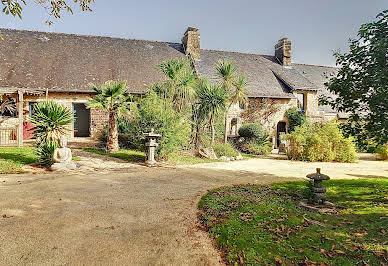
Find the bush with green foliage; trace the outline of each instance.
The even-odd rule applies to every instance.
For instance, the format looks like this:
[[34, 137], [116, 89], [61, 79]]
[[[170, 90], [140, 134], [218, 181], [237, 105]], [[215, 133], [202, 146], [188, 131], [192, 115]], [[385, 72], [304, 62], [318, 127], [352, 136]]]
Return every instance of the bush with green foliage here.
[[299, 110], [295, 107], [291, 108], [286, 111], [286, 116], [289, 122], [289, 132], [293, 132], [294, 131], [296, 127], [300, 126], [306, 122], [306, 118], [305, 113]]
[[256, 123], [248, 123], [241, 126], [238, 131], [239, 136], [242, 137], [247, 140], [254, 140], [260, 143], [261, 143], [267, 140], [268, 139], [268, 135], [262, 126]]
[[[185, 148], [190, 143], [190, 124], [182, 112], [180, 113], [174, 111], [172, 102], [166, 99], [159, 97], [154, 91], [150, 90], [139, 102], [138, 106], [133, 108], [134, 117], [130, 120], [120, 119], [118, 120], [119, 142], [121, 148], [133, 148], [141, 150], [144, 150], [145, 139], [143, 133], [149, 132], [152, 128], [162, 136], [155, 154], [159, 157], [167, 158], [171, 154]], [[104, 142], [104, 137], [102, 139]]]
[[272, 150], [272, 144], [268, 140], [269, 136], [261, 125], [256, 123], [248, 123], [241, 126], [238, 132], [240, 137], [237, 140], [235, 144], [241, 152], [252, 154], [259, 155], [265, 155], [269, 154]]
[[257, 155], [269, 155], [272, 150], [272, 144], [268, 141], [263, 142], [265, 143], [260, 144], [254, 141], [247, 141], [249, 142], [245, 142], [239, 146], [241, 151], [245, 153]]
[[379, 145], [376, 150], [376, 152], [378, 155], [380, 159], [384, 160], [388, 160], [388, 144], [383, 144], [385, 145]]
[[223, 156], [230, 157], [234, 157], [238, 155], [238, 153], [233, 146], [229, 143], [226, 143], [216, 142], [211, 145], [212, 146], [217, 156], [219, 157]]
[[[139, 132], [137, 132], [137, 125], [135, 119], [130, 119], [123, 117], [117, 117], [118, 135], [118, 140], [120, 149], [139, 149], [142, 145], [140, 138], [138, 136]], [[107, 143], [108, 135], [108, 126], [105, 126], [99, 139], [100, 143], [100, 148], [105, 149]]]
[[34, 111], [31, 117], [31, 122], [35, 125], [33, 129], [36, 139], [36, 152], [38, 156], [38, 162], [44, 165], [52, 165], [52, 156], [54, 151], [58, 146], [59, 140], [61, 136], [66, 134], [69, 130], [69, 126], [73, 121], [73, 113], [66, 107], [53, 101], [45, 101], [34, 105]]
[[316, 162], [317, 161], [321, 161], [328, 162], [332, 161], [343, 162], [353, 162], [357, 159], [356, 150], [352, 138], [345, 138], [340, 129], [337, 121], [332, 121], [327, 123], [320, 123], [312, 124], [307, 122], [300, 126], [295, 128], [294, 132], [285, 135], [285, 140], [289, 141], [289, 146], [287, 150], [287, 154], [290, 159]]

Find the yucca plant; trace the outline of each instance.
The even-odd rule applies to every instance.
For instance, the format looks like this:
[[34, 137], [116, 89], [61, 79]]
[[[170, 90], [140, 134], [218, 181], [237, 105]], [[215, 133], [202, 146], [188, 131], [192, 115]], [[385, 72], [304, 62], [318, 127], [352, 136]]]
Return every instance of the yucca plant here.
[[192, 68], [188, 60], [178, 59], [170, 59], [162, 62], [159, 66], [160, 70], [165, 74], [166, 80], [157, 86], [154, 85], [154, 89], [158, 94], [160, 96], [170, 99], [173, 103], [174, 110], [181, 112], [195, 97], [195, 89], [197, 82], [197, 77]]
[[101, 108], [105, 110], [109, 113], [109, 120], [108, 124], [109, 130], [108, 135], [107, 146], [106, 148], [108, 152], [114, 152], [119, 150], [118, 135], [118, 131], [116, 118], [121, 115], [123, 115], [130, 111], [130, 106], [133, 102], [133, 97], [127, 92], [126, 82], [114, 81], [108, 81], [100, 87], [95, 86], [94, 84], [90, 84], [90, 86], [96, 93], [95, 97], [89, 100], [88, 105], [89, 108]]
[[210, 84], [206, 79], [202, 79], [199, 84], [197, 91], [197, 96], [199, 101], [198, 104], [198, 117], [208, 117], [212, 135], [211, 142], [213, 145], [215, 138], [215, 125], [214, 127], [215, 120], [219, 115], [223, 115], [226, 110], [226, 107], [228, 98], [228, 94], [224, 87], [216, 85]]
[[[247, 82], [245, 76], [237, 76], [237, 68], [235, 64], [229, 61], [224, 60], [220, 60], [216, 66], [216, 71], [218, 78], [220, 81], [220, 85], [224, 88], [228, 95], [228, 99], [229, 103], [227, 107], [226, 107], [228, 112], [233, 103], [234, 104], [246, 105], [248, 101], [246, 94], [246, 90]], [[225, 122], [224, 141], [226, 144], [227, 140], [227, 114], [225, 114]]]
[[53, 101], [45, 101], [39, 103], [34, 106], [34, 111], [31, 117], [31, 122], [35, 125], [33, 129], [36, 139], [36, 150], [38, 157], [38, 162], [42, 164], [49, 165], [52, 163], [52, 154], [55, 148], [57, 148], [60, 137], [64, 135], [70, 130], [69, 125], [74, 121], [74, 114], [66, 107]]

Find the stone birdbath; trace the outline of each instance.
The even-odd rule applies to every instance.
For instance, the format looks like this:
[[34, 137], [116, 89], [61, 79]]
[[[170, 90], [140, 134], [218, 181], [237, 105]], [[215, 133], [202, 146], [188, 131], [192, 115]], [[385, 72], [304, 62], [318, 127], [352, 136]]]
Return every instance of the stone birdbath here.
[[311, 188], [312, 197], [311, 199], [313, 204], [324, 204], [326, 201], [326, 189], [323, 185], [323, 181], [326, 180], [330, 180], [330, 177], [321, 173], [321, 169], [317, 167], [316, 172], [316, 173], [306, 175], [308, 176], [306, 177], [314, 181], [313, 185]]
[[158, 145], [157, 141], [161, 136], [161, 134], [159, 134], [155, 133], [153, 127], [149, 133], [143, 133], [146, 139], [146, 144], [145, 142], [147, 158], [145, 164], [146, 162], [146, 165], [151, 167], [157, 165], [157, 162], [155, 160], [155, 150]]

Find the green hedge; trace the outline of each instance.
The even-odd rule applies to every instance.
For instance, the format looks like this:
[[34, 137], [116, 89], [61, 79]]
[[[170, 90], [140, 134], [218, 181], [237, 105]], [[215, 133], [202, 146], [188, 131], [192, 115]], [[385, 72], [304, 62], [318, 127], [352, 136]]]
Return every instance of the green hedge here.
[[332, 121], [327, 123], [320, 123], [312, 124], [307, 122], [300, 126], [295, 128], [294, 132], [284, 136], [289, 143], [289, 146], [287, 150], [287, 154], [290, 159], [308, 161], [321, 161], [328, 162], [332, 161], [343, 162], [353, 162], [357, 159], [356, 150], [352, 138], [345, 138], [336, 121]]

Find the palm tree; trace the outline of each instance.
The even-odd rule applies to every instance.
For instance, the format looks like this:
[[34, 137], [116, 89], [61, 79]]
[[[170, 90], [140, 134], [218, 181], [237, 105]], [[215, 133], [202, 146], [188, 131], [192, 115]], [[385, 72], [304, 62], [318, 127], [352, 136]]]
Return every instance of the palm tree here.
[[174, 104], [174, 109], [179, 112], [190, 102], [194, 99], [195, 95], [195, 89], [197, 81], [197, 78], [190, 64], [187, 60], [179, 59], [170, 59], [161, 63], [159, 66], [161, 70], [167, 78], [163, 83], [155, 87], [159, 95], [170, 99]]
[[198, 106], [198, 117], [205, 117], [209, 119], [209, 125], [210, 123], [212, 137], [211, 138], [211, 142], [213, 145], [215, 138], [215, 128], [214, 123], [217, 116], [221, 115], [225, 112], [228, 96], [226, 90], [221, 86], [210, 84], [206, 79], [202, 79], [199, 83], [197, 91], [197, 96], [199, 101]]
[[223, 86], [228, 92], [233, 87], [236, 79], [237, 69], [237, 68], [235, 64], [233, 62], [224, 60], [219, 60], [216, 66], [216, 72], [218, 77], [221, 81], [221, 86]]
[[99, 107], [105, 110], [109, 113], [109, 117], [108, 128], [109, 126], [108, 135], [107, 146], [106, 148], [108, 152], [114, 152], [119, 150], [118, 137], [118, 132], [117, 123], [116, 119], [118, 115], [122, 115], [126, 113], [130, 110], [130, 105], [132, 102], [132, 96], [128, 92], [126, 86], [126, 82], [112, 81], [108, 81], [99, 88], [93, 84], [88, 85], [98, 94], [93, 98], [89, 100], [88, 105], [89, 108], [95, 108]]

